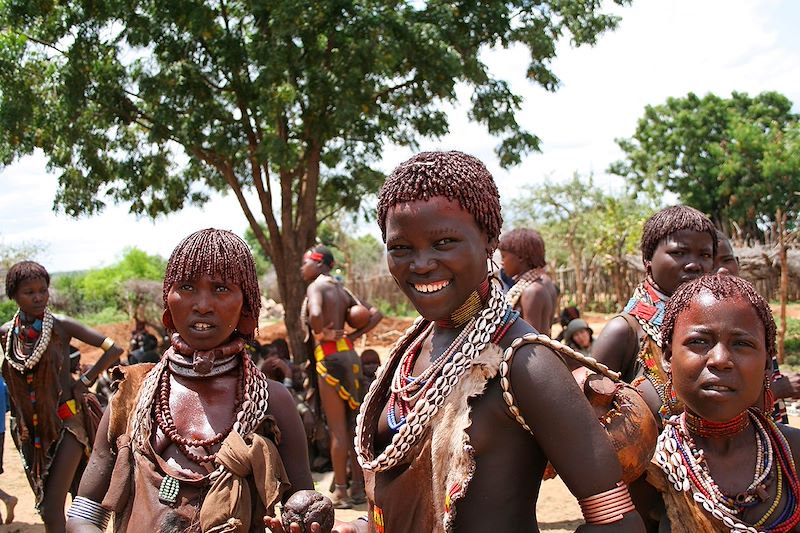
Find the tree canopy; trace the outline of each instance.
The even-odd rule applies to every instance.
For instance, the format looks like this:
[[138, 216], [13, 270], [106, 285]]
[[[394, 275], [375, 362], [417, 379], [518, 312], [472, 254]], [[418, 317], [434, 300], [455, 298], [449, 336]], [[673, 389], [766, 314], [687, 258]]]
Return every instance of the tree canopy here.
[[[318, 221], [339, 208], [359, 209], [361, 197], [376, 190], [384, 176], [374, 168], [386, 143], [414, 146], [420, 136], [440, 136], [448, 131], [448, 119], [440, 104], [455, 100], [458, 83], [471, 90], [470, 118], [501, 139], [496, 151], [502, 166], [511, 165], [539, 145], [536, 136], [520, 127], [514, 116], [522, 101], [505, 80], [496, 78], [479, 57], [484, 47], [524, 45], [530, 51], [527, 78], [551, 91], [560, 81], [550, 67], [559, 40], [570, 39], [574, 45], [593, 44], [601, 33], [615, 27], [619, 18], [603, 11], [600, 0], [486, 1], [479, 2], [340, 0], [249, 2], [238, 0], [209, 0], [53, 2], [46, 0], [5, 0], [0, 8], [0, 163], [7, 164], [39, 147], [48, 156], [49, 168], [59, 174], [56, 206], [73, 216], [98, 212], [108, 202], [129, 202], [133, 213], [155, 216], [208, 200], [215, 192], [233, 192], [261, 248], [275, 266], [294, 347], [298, 348], [297, 316], [303, 289], [297, 270], [303, 251], [313, 244]], [[254, 193], [258, 200], [248, 204], [247, 193]]]
[[593, 176], [582, 177], [576, 172], [568, 181], [545, 180], [542, 184], [525, 186], [519, 196], [513, 199], [508, 206], [510, 221], [514, 227], [532, 227], [540, 231], [546, 243], [547, 257], [555, 265], [575, 268], [576, 287], [575, 302], [581, 309], [592, 303], [587, 285], [600, 270], [606, 271], [610, 274], [617, 306], [625, 302], [629, 292], [623, 281], [627, 268], [627, 255], [637, 254], [643, 223], [655, 210], [649, 201], [629, 194], [605, 191], [595, 183]]
[[638, 189], [652, 189], [676, 193], [681, 201], [708, 214], [717, 226], [729, 233], [751, 240], [763, 240], [765, 233], [773, 229], [777, 208], [783, 208], [791, 224], [797, 219], [798, 198], [795, 193], [800, 185], [800, 158], [797, 154], [798, 130], [798, 115], [791, 111], [792, 102], [777, 92], [765, 92], [753, 97], [735, 91], [728, 100], [711, 94], [701, 98], [691, 93], [681, 98], [669, 98], [665, 104], [646, 107], [632, 138], [617, 141], [628, 158], [612, 165], [611, 171], [626, 177]]

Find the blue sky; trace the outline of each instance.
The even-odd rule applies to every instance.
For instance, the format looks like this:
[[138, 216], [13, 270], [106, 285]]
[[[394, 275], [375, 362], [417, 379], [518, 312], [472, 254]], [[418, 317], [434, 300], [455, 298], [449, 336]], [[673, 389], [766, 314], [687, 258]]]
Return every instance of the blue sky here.
[[[631, 136], [645, 106], [691, 92], [729, 96], [732, 90], [753, 94], [774, 89], [800, 104], [800, 32], [795, 31], [800, 15], [800, 2], [771, 0], [635, 0], [631, 7], [615, 9], [623, 18], [618, 31], [601, 36], [597, 47], [574, 49], [563, 42], [553, 68], [562, 81], [560, 89], [551, 94], [525, 80], [526, 54], [524, 49], [487, 51], [485, 59], [495, 74], [510, 81], [515, 91], [526, 99], [517, 120], [542, 139], [541, 153], [531, 154], [520, 165], [508, 171], [500, 169], [492, 151], [498, 142], [466, 119], [466, 105], [449, 106], [452, 133], [439, 140], [422, 140], [421, 149], [458, 149], [479, 156], [493, 172], [503, 198], [513, 196], [520, 185], [568, 178], [573, 172], [594, 173], [597, 182], [606, 187], [621, 187], [619, 178], [604, 173], [609, 164], [622, 156], [613, 139]], [[167, 256], [180, 239], [191, 232], [210, 225], [243, 233], [247, 224], [233, 196], [218, 196], [201, 208], [189, 208], [154, 222], [129, 215], [127, 206], [109, 206], [101, 215], [75, 220], [52, 210], [57, 178], [46, 171], [44, 157], [32, 155], [4, 169], [0, 174], [0, 245], [37, 242], [46, 249], [37, 259], [53, 272], [91, 268], [114, 263], [126, 247], [135, 246], [150, 253]], [[387, 148], [381, 166], [387, 172], [411, 154], [408, 149]]]

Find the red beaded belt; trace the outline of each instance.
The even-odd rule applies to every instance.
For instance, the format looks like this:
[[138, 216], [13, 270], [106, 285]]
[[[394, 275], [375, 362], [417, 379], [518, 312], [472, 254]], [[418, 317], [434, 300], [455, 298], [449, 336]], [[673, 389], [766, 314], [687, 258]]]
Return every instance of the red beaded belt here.
[[354, 346], [351, 340], [344, 336], [343, 338], [336, 341], [326, 341], [322, 342], [314, 349], [315, 361], [321, 361], [328, 356], [340, 352], [353, 350]]
[[77, 404], [75, 399], [70, 399], [58, 406], [57, 413], [58, 417], [62, 420], [66, 420], [77, 414]]

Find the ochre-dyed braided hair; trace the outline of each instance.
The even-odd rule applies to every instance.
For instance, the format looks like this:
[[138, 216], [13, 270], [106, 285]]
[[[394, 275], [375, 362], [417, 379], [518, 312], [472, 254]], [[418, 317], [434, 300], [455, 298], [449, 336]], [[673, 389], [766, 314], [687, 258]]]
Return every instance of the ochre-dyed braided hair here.
[[696, 209], [683, 205], [677, 205], [662, 209], [650, 217], [645, 223], [641, 239], [641, 245], [642, 259], [647, 261], [651, 260], [656, 249], [661, 242], [672, 234], [682, 230], [689, 230], [708, 233], [712, 237], [713, 253], [716, 254], [717, 244], [716, 230], [712, 222], [702, 213]]
[[512, 253], [530, 265], [531, 268], [537, 268], [545, 265], [545, 244], [540, 233], [535, 230], [527, 228], [517, 228], [505, 233], [501, 236], [498, 248], [502, 251]]
[[261, 305], [260, 293], [254, 261], [251, 251], [243, 240], [230, 231], [210, 228], [193, 233], [181, 241], [171, 254], [166, 269], [163, 286], [163, 299], [165, 310], [167, 306], [167, 296], [172, 285], [177, 282], [193, 280], [205, 274], [218, 275], [224, 280], [238, 284], [242, 289], [246, 311], [253, 317], [258, 317]]
[[5, 285], [6, 294], [8, 298], [13, 299], [21, 283], [33, 279], [44, 279], [48, 287], [50, 283], [50, 276], [46, 269], [39, 263], [32, 261], [21, 261], [11, 266], [6, 274]]
[[496, 242], [502, 226], [502, 218], [498, 190], [490, 173], [482, 162], [474, 157], [458, 151], [446, 152], [421, 152], [399, 165], [389, 176], [380, 190], [377, 209], [379, 224], [384, 242], [386, 238], [386, 218], [388, 210], [396, 205], [419, 200], [426, 201], [438, 196], [445, 197], [458, 203], [460, 207], [471, 214], [480, 228], [486, 232], [490, 242]]
[[748, 301], [756, 312], [764, 327], [767, 353], [769, 362], [776, 354], [776, 327], [772, 312], [767, 302], [755, 289], [751, 283], [739, 277], [726, 274], [707, 274], [681, 285], [669, 299], [666, 305], [665, 314], [661, 328], [661, 338], [665, 344], [671, 344], [677, 319], [680, 314], [689, 309], [695, 296], [703, 292], [711, 293], [718, 300], [733, 298], [740, 298]]

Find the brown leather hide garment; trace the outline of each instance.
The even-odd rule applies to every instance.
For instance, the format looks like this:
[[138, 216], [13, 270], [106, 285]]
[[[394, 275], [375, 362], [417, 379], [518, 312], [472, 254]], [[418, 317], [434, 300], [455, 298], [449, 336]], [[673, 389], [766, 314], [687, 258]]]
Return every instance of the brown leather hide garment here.
[[[148, 440], [144, 452], [134, 451], [128, 429], [129, 418], [135, 409], [138, 392], [145, 378], [154, 365], [140, 364], [115, 371], [115, 378], [124, 377], [110, 403], [109, 440], [117, 456], [109, 488], [101, 505], [114, 512], [114, 532], [145, 531], [157, 533], [192, 533], [201, 531], [201, 508], [211, 485], [208, 476], [190, 478], [176, 471], [154, 452]], [[254, 481], [259, 478], [274, 499], [270, 508], [288, 486], [288, 480], [276, 448], [271, 443], [264, 460], [269, 467], [255, 477], [252, 472], [244, 478], [245, 501], [249, 502], [250, 517], [236, 517], [243, 520], [230, 520], [230, 524], [208, 529], [215, 532], [264, 532], [263, 517], [274, 512], [263, 503]], [[180, 487], [175, 504], [164, 504], [159, 498], [159, 489], [165, 473], [180, 481]], [[258, 433], [269, 439], [276, 431], [272, 417], [268, 417], [258, 429]], [[230, 491], [230, 505], [218, 506], [221, 513], [237, 508], [234, 494]]]

